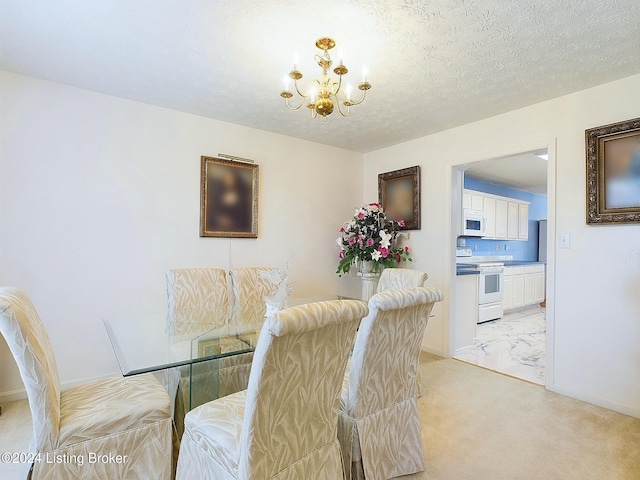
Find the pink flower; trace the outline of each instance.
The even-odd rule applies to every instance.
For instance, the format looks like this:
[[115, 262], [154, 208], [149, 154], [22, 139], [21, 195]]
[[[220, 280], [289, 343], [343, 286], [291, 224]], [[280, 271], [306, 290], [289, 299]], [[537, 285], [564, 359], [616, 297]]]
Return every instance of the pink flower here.
[[357, 214], [357, 218], [359, 219], [363, 219], [365, 216], [366, 215], [362, 212], [360, 212]]
[[407, 253], [409, 252], [409, 247], [407, 246], [404, 247], [404, 252]]
[[378, 249], [378, 250], [383, 258], [387, 258], [387, 257], [389, 254], [389, 249], [381, 246]]
[[382, 206], [378, 203], [370, 203], [369, 206], [380, 208]]
[[353, 245], [356, 241], [355, 237], [350, 237], [349, 240], [349, 244]]
[[398, 253], [397, 255], [397, 263], [400, 264], [402, 260], [401, 256]]
[[372, 238], [368, 238], [366, 242], [366, 245], [370, 247], [371, 246], [374, 244], [374, 240]]
[[341, 231], [341, 233], [345, 231], [344, 228], [345, 227], [341, 227], [339, 231], [340, 233]]
[[342, 259], [344, 258], [344, 251], [340, 251], [339, 254], [339, 258]]
[[397, 222], [400, 227], [404, 227], [405, 225], [405, 224], [404, 220], [398, 220]]

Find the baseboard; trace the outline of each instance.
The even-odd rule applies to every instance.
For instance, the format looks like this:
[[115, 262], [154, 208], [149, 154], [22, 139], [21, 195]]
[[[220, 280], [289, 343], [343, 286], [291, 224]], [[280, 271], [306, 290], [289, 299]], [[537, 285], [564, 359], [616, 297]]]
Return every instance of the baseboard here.
[[597, 406], [637, 418], [640, 418], [640, 408], [609, 401], [600, 397], [592, 395], [584, 394], [562, 386], [555, 383], [553, 391], [556, 393], [573, 398]]
[[26, 391], [23, 389], [19, 390], [14, 390], [0, 393], [0, 404], [20, 400], [27, 398]]
[[444, 354], [441, 348], [437, 348], [433, 346], [429, 345], [422, 344], [421, 347], [421, 351], [424, 352], [440, 357], [444, 357]]
[[[26, 399], [27, 395], [26, 391], [23, 387], [23, 389], [0, 392], [0, 404], [19, 400]], [[74, 386], [105, 378], [116, 375], [120, 375], [119, 371], [111, 374], [95, 377], [89, 377], [63, 382], [61, 382], [61, 390], [65, 390]]]

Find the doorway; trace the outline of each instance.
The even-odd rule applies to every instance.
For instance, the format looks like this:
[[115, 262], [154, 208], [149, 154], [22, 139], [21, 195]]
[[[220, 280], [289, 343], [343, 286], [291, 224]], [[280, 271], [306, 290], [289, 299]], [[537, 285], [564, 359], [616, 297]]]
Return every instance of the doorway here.
[[[456, 264], [485, 265], [498, 262], [504, 264], [503, 287], [504, 300], [500, 311], [487, 320], [486, 316], [476, 314], [480, 283], [466, 271], [467, 279], [459, 275], [459, 268], [452, 274], [449, 335], [451, 357], [551, 388], [553, 376], [553, 278], [555, 256], [553, 250], [554, 215], [555, 195], [555, 141], [548, 145], [518, 153], [475, 160], [453, 166], [452, 211], [452, 240], [456, 257]], [[483, 209], [483, 197], [485, 202], [483, 217], [486, 221], [488, 230], [482, 236], [464, 235], [463, 219]], [[509, 225], [502, 225], [503, 213], [495, 214], [496, 202], [499, 206], [508, 204]], [[519, 220], [519, 225], [512, 226], [512, 212]], [[473, 194], [473, 213], [466, 210], [472, 208], [470, 194]]]

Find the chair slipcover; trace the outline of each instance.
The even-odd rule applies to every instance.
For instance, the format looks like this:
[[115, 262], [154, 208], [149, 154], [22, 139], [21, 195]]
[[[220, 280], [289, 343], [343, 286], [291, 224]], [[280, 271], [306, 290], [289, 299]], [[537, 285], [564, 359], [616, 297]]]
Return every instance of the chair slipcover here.
[[305, 305], [284, 310], [265, 320], [254, 355], [248, 390], [206, 404], [188, 413], [185, 419], [185, 429], [178, 462], [177, 480], [234, 479], [335, 480], [343, 477], [337, 433], [337, 419], [344, 371], [357, 326], [368, 310], [364, 302], [338, 300]]
[[232, 287], [234, 306], [231, 321], [244, 324], [252, 324], [261, 323], [264, 319], [266, 308], [265, 297], [271, 295], [277, 287], [261, 274], [277, 270], [269, 267], [251, 267], [246, 268], [231, 269], [229, 273]]
[[381, 273], [377, 288], [376, 293], [380, 293], [385, 291], [418, 287], [424, 287], [428, 278], [428, 273], [404, 268], [386, 268]]
[[[179, 359], [185, 357], [184, 349], [188, 349], [187, 357], [191, 348], [191, 339], [212, 329], [226, 326], [230, 312], [226, 273], [225, 269], [209, 268], [170, 269], [166, 274], [168, 308], [167, 321], [167, 331], [171, 334], [170, 355]], [[179, 390], [181, 396], [178, 401], [175, 416], [179, 435], [184, 414], [189, 405], [189, 391], [192, 395], [192, 406], [199, 405], [215, 397], [223, 396], [246, 389], [252, 360], [252, 352], [196, 365], [192, 374], [193, 380], [190, 380], [189, 367], [181, 367], [168, 372], [164, 381], [173, 402]], [[246, 343], [234, 338], [221, 338], [219, 347], [222, 353], [248, 348]], [[217, 369], [219, 372], [218, 383], [213, 380]]]
[[[401, 289], [405, 289], [417, 287], [425, 287], [428, 277], [428, 273], [424, 272], [402, 268], [385, 268], [381, 274], [377, 288], [376, 293], [380, 293], [386, 291]], [[418, 374], [417, 381], [418, 397], [422, 397], [423, 386], [421, 378]]]
[[[77, 386], [61, 392], [56, 363], [48, 336], [34, 306], [24, 293], [13, 287], [1, 287], [0, 292], [0, 329], [17, 363], [27, 394], [33, 422], [33, 434], [29, 452], [42, 454], [40, 461], [34, 463], [32, 475], [34, 479], [67, 479], [93, 478], [138, 479], [142, 478], [169, 479], [171, 474], [171, 421], [169, 399], [165, 391], [152, 375], [144, 375], [132, 378], [117, 377], [104, 379]], [[116, 461], [91, 462], [91, 455], [127, 455], [120, 464]], [[72, 460], [61, 462], [47, 461], [47, 459], [66, 458]]]
[[416, 381], [421, 343], [428, 319], [434, 303], [443, 299], [442, 293], [432, 288], [417, 287], [409, 289], [378, 293], [369, 300], [369, 314], [361, 323], [356, 339], [347, 378], [343, 384], [338, 430], [347, 479], [384, 480], [424, 470], [424, 459], [416, 394]]

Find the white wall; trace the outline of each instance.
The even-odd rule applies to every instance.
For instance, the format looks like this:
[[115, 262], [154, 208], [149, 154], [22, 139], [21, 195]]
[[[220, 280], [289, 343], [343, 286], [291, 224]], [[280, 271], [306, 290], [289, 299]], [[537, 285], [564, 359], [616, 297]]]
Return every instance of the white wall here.
[[[640, 74], [628, 78], [374, 152], [365, 155], [363, 192], [365, 201], [377, 198], [377, 177], [379, 173], [418, 164], [421, 168], [422, 188], [422, 230], [414, 232], [410, 241], [415, 253], [416, 267], [429, 272], [431, 284], [440, 287], [448, 297], [451, 278], [454, 240], [451, 234], [452, 165], [519, 152], [557, 139], [556, 233], [571, 233], [572, 248], [556, 250], [555, 332], [553, 390], [635, 416], [640, 416], [640, 225], [614, 226], [585, 226], [585, 129], [634, 118], [640, 116]], [[429, 324], [424, 344], [427, 349], [440, 354], [448, 354], [448, 305], [446, 301], [442, 306], [444, 313]]]
[[[33, 300], [50, 335], [64, 384], [117, 372], [117, 366], [101, 321], [105, 318], [163, 311], [166, 301], [164, 271], [180, 267], [229, 267], [229, 251], [233, 267], [260, 265], [282, 266], [291, 254], [290, 275], [296, 297], [339, 292], [359, 294], [357, 280], [336, 278], [335, 272], [337, 260], [336, 231], [361, 202], [362, 155], [348, 151], [0, 71], [0, 285], [15, 285], [25, 290]], [[259, 239], [199, 238], [200, 155], [216, 156], [220, 152], [250, 158], [260, 165]], [[23, 387], [3, 338], [0, 342], [0, 398], [8, 399]]]

